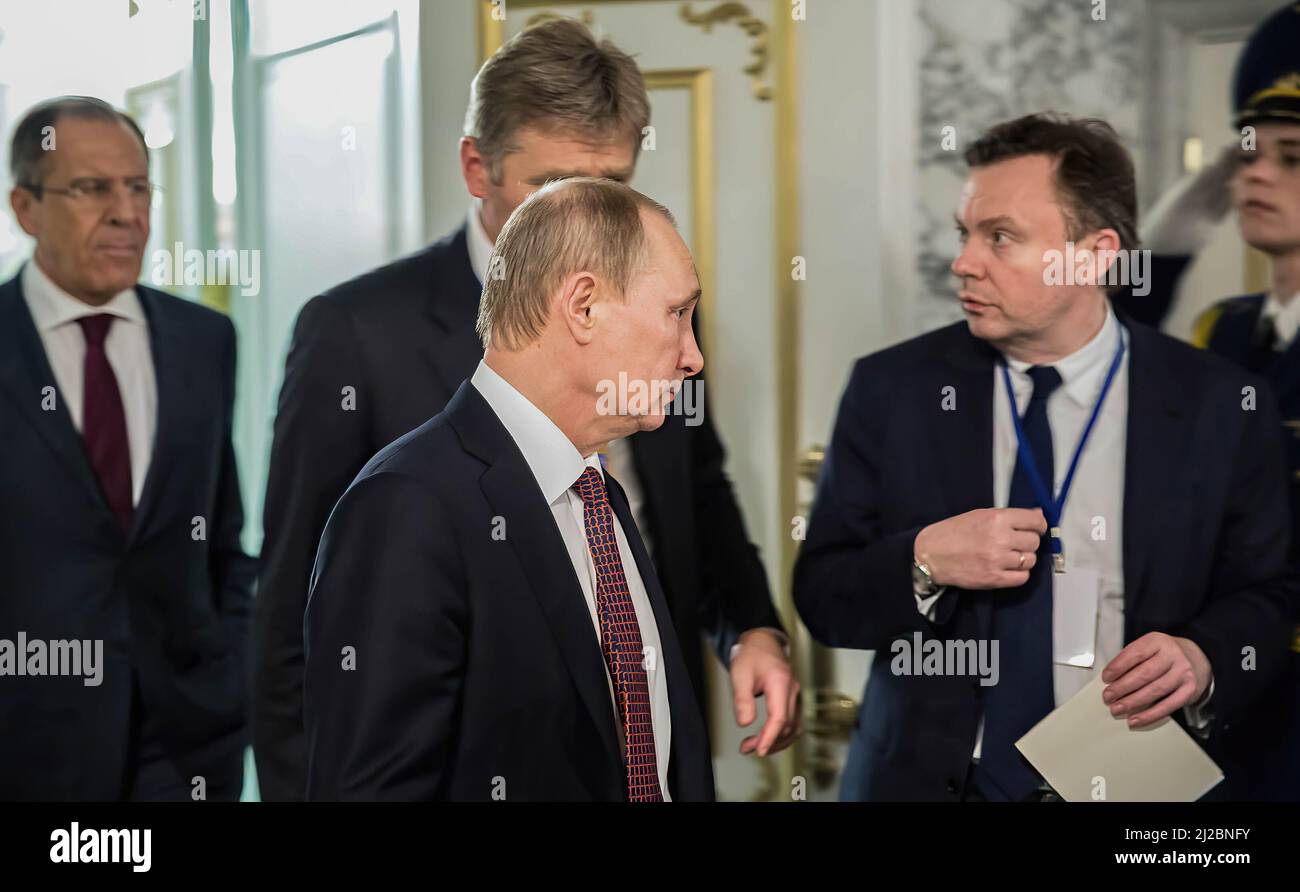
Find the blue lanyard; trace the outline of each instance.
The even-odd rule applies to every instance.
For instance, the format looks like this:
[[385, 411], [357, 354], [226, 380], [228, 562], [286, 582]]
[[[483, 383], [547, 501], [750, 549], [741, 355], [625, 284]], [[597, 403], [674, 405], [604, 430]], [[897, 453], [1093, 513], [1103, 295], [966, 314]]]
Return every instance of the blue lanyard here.
[[1032, 487], [1049, 524], [1055, 573], [1064, 573], [1064, 552], [1060, 526], [1063, 509], [1083, 451], [1098, 418], [1101, 408], [1119, 369], [1125, 350], [1124, 332], [1120, 329], [1119, 342], [1100, 393], [1074, 452], [1059, 495], [1056, 499], [1052, 498], [1048, 484], [1043, 481], [1024, 433], [1007, 364], [1004, 359], [1001, 368], [1017, 439], [1019, 460], [1023, 464]]

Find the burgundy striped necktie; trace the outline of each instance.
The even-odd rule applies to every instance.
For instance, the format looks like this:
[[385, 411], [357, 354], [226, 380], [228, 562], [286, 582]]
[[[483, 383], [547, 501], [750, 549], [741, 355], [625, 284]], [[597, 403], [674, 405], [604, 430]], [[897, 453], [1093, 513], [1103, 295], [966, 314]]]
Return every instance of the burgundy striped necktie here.
[[131, 466], [124, 409], [116, 378], [105, 352], [106, 335], [115, 317], [110, 314], [97, 314], [77, 319], [87, 343], [83, 371], [82, 436], [90, 462], [98, 478], [107, 501], [124, 533], [129, 532], [133, 513]]
[[628, 800], [634, 802], [663, 802], [659, 780], [647, 675], [639, 626], [619, 553], [613, 518], [604, 481], [595, 469], [588, 467], [573, 486], [583, 500], [586, 535], [597, 576], [596, 597], [602, 652], [612, 681], [626, 743], [626, 771]]

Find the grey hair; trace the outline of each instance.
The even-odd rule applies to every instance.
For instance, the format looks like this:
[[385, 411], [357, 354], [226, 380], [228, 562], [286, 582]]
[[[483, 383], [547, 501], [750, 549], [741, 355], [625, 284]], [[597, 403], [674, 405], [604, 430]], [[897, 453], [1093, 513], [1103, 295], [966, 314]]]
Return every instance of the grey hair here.
[[99, 99], [86, 96], [60, 96], [40, 103], [29, 110], [14, 130], [10, 148], [10, 170], [13, 184], [34, 192], [39, 198], [47, 153], [45, 145], [48, 128], [55, 127], [61, 118], [74, 118], [124, 124], [132, 130], [139, 140], [148, 163], [149, 153], [142, 131], [132, 117]]

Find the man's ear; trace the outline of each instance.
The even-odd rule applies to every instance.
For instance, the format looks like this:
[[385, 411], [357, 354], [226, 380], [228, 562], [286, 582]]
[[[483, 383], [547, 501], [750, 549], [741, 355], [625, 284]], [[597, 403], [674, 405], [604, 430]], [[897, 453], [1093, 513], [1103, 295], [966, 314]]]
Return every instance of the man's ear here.
[[590, 343], [594, 335], [595, 319], [591, 311], [597, 302], [596, 288], [597, 280], [594, 274], [587, 272], [579, 272], [568, 275], [563, 281], [560, 302], [560, 313], [571, 336], [577, 343], [585, 345]]
[[490, 180], [490, 174], [488, 162], [479, 151], [476, 140], [471, 137], [462, 137], [459, 144], [459, 152], [462, 175], [468, 191], [473, 197], [483, 199], [487, 194], [487, 190]]
[[[1121, 243], [1117, 230], [1106, 228], [1090, 234], [1083, 244], [1093, 254], [1097, 284], [1105, 284], [1110, 268], [1116, 263], [1116, 255], [1120, 250]], [[1127, 265], [1121, 268], [1126, 269]]]
[[25, 233], [35, 239], [37, 233], [37, 226], [35, 218], [37, 199], [29, 190], [23, 188], [15, 187], [11, 190], [10, 199], [11, 207], [18, 222]]

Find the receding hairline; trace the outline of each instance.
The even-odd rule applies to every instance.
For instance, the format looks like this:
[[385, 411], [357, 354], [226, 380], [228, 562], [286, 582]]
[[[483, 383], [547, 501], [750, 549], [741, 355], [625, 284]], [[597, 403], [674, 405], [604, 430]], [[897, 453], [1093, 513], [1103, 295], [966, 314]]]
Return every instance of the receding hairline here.
[[[529, 195], [507, 220], [494, 247], [494, 257], [510, 257], [518, 248], [517, 262], [505, 262], [503, 275], [490, 277], [484, 286], [476, 328], [484, 344], [516, 349], [536, 341], [550, 316], [557, 291], [575, 276], [589, 275], [608, 285], [625, 300], [632, 285], [647, 269], [653, 269], [654, 238], [670, 238], [668, 232], [654, 229], [649, 217], [660, 216], [679, 241], [675, 217], [664, 205], [625, 184], [604, 178], [585, 176], [549, 182]], [[696, 296], [692, 293], [673, 295], [685, 305]]]
[[150, 161], [150, 152], [141, 127], [130, 115], [95, 97], [70, 95], [58, 97], [38, 103], [27, 110], [16, 124], [10, 140], [10, 155], [9, 166], [14, 185], [25, 188], [42, 185], [31, 180], [31, 174], [35, 174], [37, 179], [43, 179], [47, 172], [48, 153], [42, 146], [37, 154], [30, 151], [32, 142], [39, 146], [44, 138], [44, 128], [51, 127], [58, 128], [65, 119], [119, 125], [134, 136], [144, 157], [146, 169]]

